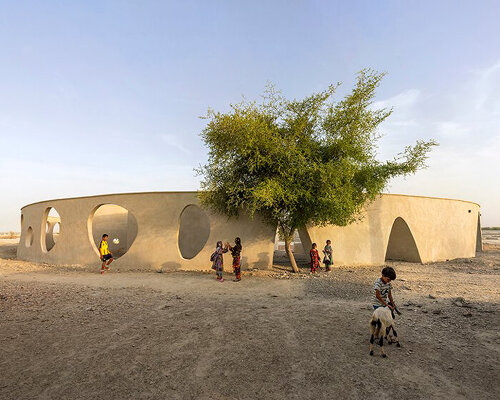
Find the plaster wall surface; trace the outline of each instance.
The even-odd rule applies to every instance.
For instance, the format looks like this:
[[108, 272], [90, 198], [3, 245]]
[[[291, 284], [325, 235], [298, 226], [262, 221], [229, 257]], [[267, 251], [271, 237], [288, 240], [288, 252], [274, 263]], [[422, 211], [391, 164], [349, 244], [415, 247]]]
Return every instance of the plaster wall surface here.
[[[205, 270], [211, 268], [209, 259], [218, 240], [234, 242], [236, 236], [241, 237], [243, 246], [242, 267], [270, 268], [272, 264], [276, 227], [266, 224], [257, 217], [252, 220], [245, 216], [230, 219], [200, 208], [195, 192], [156, 192], [150, 193], [115, 194], [45, 201], [22, 207], [22, 229], [18, 255], [20, 259], [63, 265], [100, 265], [97, 246], [102, 233], [108, 233], [111, 239], [110, 248], [122, 256], [113, 264], [121, 269]], [[332, 226], [312, 227], [298, 231], [306, 253], [314, 241], [321, 251], [327, 239], [332, 240], [335, 265], [382, 265], [388, 257], [423, 263], [465, 257], [473, 257], [478, 247], [479, 205], [468, 201], [399, 195], [381, 195], [364, 210], [359, 221], [345, 227]], [[47, 209], [55, 207], [60, 215], [61, 230], [57, 241], [50, 251], [43, 251], [42, 241], [46, 240]], [[111, 247], [113, 237], [119, 237], [122, 250]], [[231, 270], [231, 258], [228, 253], [225, 257], [225, 268]]]
[[334, 262], [338, 265], [381, 265], [385, 263], [389, 239], [394, 224], [399, 217], [400, 221], [396, 223], [394, 238], [399, 246], [389, 256], [408, 261], [418, 261], [416, 254], [410, 246], [401, 223], [403, 220], [411, 234], [416, 246], [421, 263], [468, 257], [474, 257], [476, 253], [479, 205], [475, 203], [458, 200], [412, 196], [384, 194], [368, 205], [362, 214], [360, 221], [345, 227], [332, 226], [320, 227], [312, 227], [300, 232], [304, 246], [309, 246], [311, 242], [316, 242], [321, 251], [327, 239], [331, 239], [334, 256]]
[[[120, 237], [120, 243], [127, 243], [128, 250], [113, 264], [123, 270], [131, 269], [196, 270], [205, 270], [210, 268], [211, 264], [209, 260], [218, 240], [233, 242], [236, 235], [241, 238], [244, 248], [241, 265], [268, 269], [272, 263], [274, 240], [276, 229], [264, 223], [258, 217], [252, 220], [244, 216], [237, 219], [232, 219], [200, 209], [208, 220], [209, 230], [203, 243], [198, 243], [199, 252], [189, 259], [182, 256], [179, 247], [179, 236], [182, 211], [188, 206], [200, 207], [195, 192], [157, 192], [150, 193], [116, 194], [44, 201], [26, 206], [22, 208], [23, 229], [18, 254], [19, 259], [63, 265], [101, 265], [96, 244], [104, 232], [110, 234], [110, 250], [113, 237]], [[45, 240], [46, 232], [44, 212], [51, 207], [57, 208], [61, 221], [61, 232], [57, 242], [49, 252], [42, 251], [42, 240]], [[183, 241], [189, 244], [189, 238], [197, 236], [203, 223], [198, 224], [195, 218], [191, 218], [183, 228]], [[98, 210], [101, 205], [115, 205], [100, 217]], [[230, 256], [225, 256], [225, 268], [231, 270]], [[33, 242], [31, 246], [26, 246], [26, 241], [32, 230]], [[125, 212], [115, 206], [123, 207]], [[131, 235], [136, 238], [131, 242]], [[124, 228], [124, 220], [128, 221]]]

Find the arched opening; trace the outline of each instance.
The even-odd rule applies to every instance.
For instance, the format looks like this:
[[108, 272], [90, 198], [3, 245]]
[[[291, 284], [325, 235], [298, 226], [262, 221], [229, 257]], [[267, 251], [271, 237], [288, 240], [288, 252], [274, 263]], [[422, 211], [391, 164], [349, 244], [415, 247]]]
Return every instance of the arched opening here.
[[388, 242], [385, 260], [395, 260], [421, 263], [421, 258], [419, 254], [417, 246], [409, 227], [405, 221], [399, 216], [394, 222], [391, 231]]
[[98, 248], [103, 234], [108, 234], [108, 247], [110, 251], [115, 259], [121, 257], [129, 250], [137, 235], [138, 229], [137, 221], [133, 214], [126, 209], [120, 206], [112, 204], [105, 204], [97, 207], [91, 212], [88, 222], [89, 238], [97, 254], [99, 254]]
[[203, 249], [207, 242], [210, 234], [210, 220], [204, 211], [199, 207], [195, 205], [188, 205], [182, 210], [180, 217], [179, 224], [178, 245], [181, 256], [185, 259], [192, 259]]
[[31, 226], [29, 226], [26, 232], [25, 241], [25, 246], [27, 247], [31, 247], [33, 243], [33, 230]]
[[[54, 246], [60, 234], [61, 219], [59, 214], [55, 208], [50, 207], [45, 210], [43, 217], [42, 224], [42, 235], [41, 239], [42, 247], [42, 251], [47, 252], [51, 250]], [[54, 230], [57, 229], [57, 231]]]
[[478, 213], [477, 225], [476, 240], [476, 252], [481, 252], [483, 251], [482, 240], [482, 235], [480, 218], [480, 214]]

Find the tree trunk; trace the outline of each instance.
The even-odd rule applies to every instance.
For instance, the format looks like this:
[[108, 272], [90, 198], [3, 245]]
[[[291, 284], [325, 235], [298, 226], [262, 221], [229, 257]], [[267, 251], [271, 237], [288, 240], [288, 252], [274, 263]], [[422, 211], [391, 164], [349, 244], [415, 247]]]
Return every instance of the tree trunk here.
[[292, 269], [294, 273], [298, 273], [299, 271], [294, 255], [291, 249], [291, 238], [285, 237], [285, 249], [288, 257], [291, 263]]

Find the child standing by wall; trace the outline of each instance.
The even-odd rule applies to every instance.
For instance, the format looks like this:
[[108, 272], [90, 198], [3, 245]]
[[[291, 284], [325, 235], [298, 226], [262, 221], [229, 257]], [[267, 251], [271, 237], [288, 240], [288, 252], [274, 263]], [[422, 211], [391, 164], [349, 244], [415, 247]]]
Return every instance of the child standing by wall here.
[[317, 269], [320, 265], [320, 259], [319, 254], [317, 248], [317, 244], [315, 243], [312, 244], [312, 249], [310, 250], [311, 266], [311, 273], [316, 273], [317, 271]]
[[102, 239], [99, 245], [99, 248], [100, 258], [102, 262], [101, 269], [100, 273], [103, 274], [106, 270], [110, 270], [109, 269], [108, 265], [113, 261], [113, 256], [109, 250], [107, 241], [108, 239], [108, 235], [103, 233], [102, 238]]
[[236, 239], [235, 237], [235, 245], [233, 248], [228, 242], [227, 246], [231, 252], [231, 254], [233, 258], [233, 264], [232, 264], [235, 276], [235, 282], [241, 281], [241, 253], [242, 249], [241, 240], [238, 236]]
[[211, 261], [213, 262], [212, 268], [216, 270], [216, 274], [218, 282], [224, 282], [223, 275], [223, 253], [227, 253], [228, 249], [223, 247], [223, 245], [222, 241], [218, 241], [216, 245], [216, 249], [214, 253], [213, 253], [211, 257]]
[[331, 241], [327, 240], [323, 251], [324, 255], [323, 263], [325, 264], [325, 268], [327, 272], [331, 271], [331, 267], [330, 267], [333, 263], [333, 251], [331, 245]]

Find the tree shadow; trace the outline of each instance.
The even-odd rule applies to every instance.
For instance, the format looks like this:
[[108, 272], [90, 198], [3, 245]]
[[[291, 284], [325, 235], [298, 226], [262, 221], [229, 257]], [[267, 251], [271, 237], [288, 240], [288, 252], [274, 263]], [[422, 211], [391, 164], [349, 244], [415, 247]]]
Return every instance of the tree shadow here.
[[[273, 256], [273, 269], [290, 272], [292, 269], [290, 261], [285, 251], [275, 250]], [[310, 263], [307, 256], [303, 252], [298, 252], [293, 254], [294, 256], [299, 270], [304, 271], [310, 269]]]

